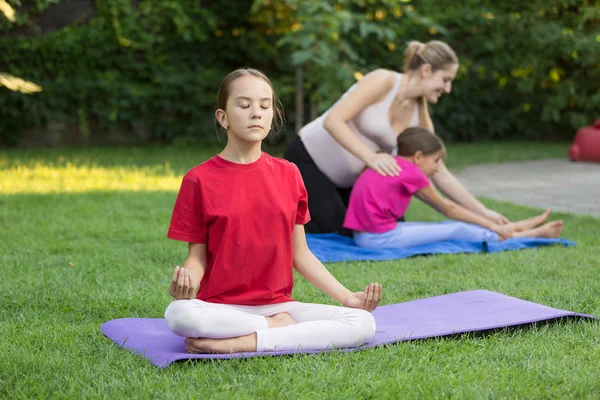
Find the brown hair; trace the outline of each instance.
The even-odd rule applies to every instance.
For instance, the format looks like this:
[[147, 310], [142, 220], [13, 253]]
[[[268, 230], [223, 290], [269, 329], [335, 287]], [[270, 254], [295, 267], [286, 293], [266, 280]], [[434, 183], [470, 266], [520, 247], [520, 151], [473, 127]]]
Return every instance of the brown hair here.
[[[424, 43], [417, 41], [410, 41], [405, 52], [405, 57], [403, 71], [406, 73], [419, 69], [423, 64], [430, 64], [433, 72], [441, 69], [445, 69], [454, 64], [458, 64], [458, 59], [453, 49], [447, 43], [440, 41], [431, 41]], [[433, 131], [434, 129], [429, 113], [427, 100], [424, 96], [419, 99], [420, 106], [419, 113], [420, 126]]]
[[430, 155], [440, 151], [444, 151], [444, 159], [446, 156], [445, 146], [441, 138], [428, 130], [420, 127], [410, 127], [397, 136], [397, 152], [398, 156], [411, 157], [420, 150], [425, 156]]
[[267, 83], [271, 87], [272, 91], [274, 113], [273, 118], [271, 132], [268, 134], [278, 135], [284, 126], [285, 120], [283, 108], [279, 99], [276, 94], [272, 84], [268, 77], [261, 71], [252, 68], [239, 68], [229, 73], [222, 81], [218, 90], [217, 99], [217, 109], [226, 110], [226, 106], [230, 95], [231, 84], [237, 79], [244, 76], [253, 76], [261, 79]]

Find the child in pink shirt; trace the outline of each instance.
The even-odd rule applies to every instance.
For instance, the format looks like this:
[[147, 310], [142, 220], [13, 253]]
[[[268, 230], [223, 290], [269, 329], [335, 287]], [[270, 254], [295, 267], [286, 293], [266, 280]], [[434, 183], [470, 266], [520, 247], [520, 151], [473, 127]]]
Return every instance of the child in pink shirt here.
[[[466, 209], [453, 201], [441, 197], [433, 188], [429, 179], [435, 174], [446, 156], [444, 144], [438, 136], [423, 128], [409, 128], [398, 136], [397, 142], [398, 154], [396, 160], [402, 170], [398, 176], [382, 176], [370, 169], [365, 170], [359, 177], [354, 185], [343, 227], [354, 230], [354, 240], [359, 247], [409, 247], [446, 240], [457, 240], [481, 242], [494, 242], [513, 237], [542, 237], [553, 238], [559, 236], [563, 225], [562, 220], [545, 223], [549, 215], [549, 210], [538, 216], [525, 220], [503, 225], [496, 224]], [[403, 216], [414, 195], [449, 219], [457, 220], [438, 223], [432, 222], [396, 222]]]

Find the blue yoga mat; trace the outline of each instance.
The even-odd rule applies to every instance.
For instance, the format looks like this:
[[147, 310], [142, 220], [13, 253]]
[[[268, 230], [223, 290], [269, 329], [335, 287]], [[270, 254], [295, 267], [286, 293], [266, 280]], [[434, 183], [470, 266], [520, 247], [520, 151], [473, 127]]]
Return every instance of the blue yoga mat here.
[[380, 261], [399, 259], [418, 255], [441, 254], [474, 253], [486, 252], [492, 253], [510, 250], [517, 250], [557, 244], [565, 246], [575, 246], [575, 242], [564, 239], [522, 238], [509, 239], [498, 243], [455, 241], [444, 241], [427, 244], [404, 249], [396, 248], [367, 249], [356, 246], [353, 239], [336, 234], [307, 234], [308, 246], [315, 256], [322, 262], [365, 261], [369, 260]]

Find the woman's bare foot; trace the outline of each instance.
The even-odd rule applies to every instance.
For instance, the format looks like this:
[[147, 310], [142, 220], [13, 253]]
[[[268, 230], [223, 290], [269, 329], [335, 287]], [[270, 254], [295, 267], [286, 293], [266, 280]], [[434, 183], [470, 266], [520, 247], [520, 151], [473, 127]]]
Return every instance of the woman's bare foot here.
[[289, 314], [285, 313], [279, 313], [270, 317], [266, 317], [267, 322], [268, 324], [268, 328], [284, 327], [285, 326], [296, 324], [296, 322]]
[[252, 334], [234, 338], [217, 339], [201, 338], [187, 338], [185, 339], [187, 351], [193, 354], [226, 354], [238, 352], [252, 352], [257, 350], [257, 337], [256, 332]]
[[[237, 352], [252, 352], [257, 350], [257, 335], [254, 333], [249, 335], [233, 338], [216, 339], [204, 338], [186, 338], [186, 350], [193, 354], [227, 354]], [[269, 317], [265, 317], [269, 328], [276, 328], [296, 324], [296, 322], [288, 313], [279, 313]]]
[[562, 232], [563, 224], [562, 220], [555, 221], [549, 222], [541, 226], [532, 229], [514, 233], [512, 237], [524, 237], [547, 238], [558, 238]]
[[537, 216], [509, 224], [514, 230], [516, 232], [526, 231], [541, 225], [541, 224], [545, 223], [550, 214], [550, 209], [547, 209], [545, 212]]

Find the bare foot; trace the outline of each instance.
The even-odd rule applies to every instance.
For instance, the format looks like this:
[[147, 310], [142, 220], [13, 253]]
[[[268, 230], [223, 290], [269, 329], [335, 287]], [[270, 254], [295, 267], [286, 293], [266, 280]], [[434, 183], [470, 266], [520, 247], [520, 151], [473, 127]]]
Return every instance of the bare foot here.
[[[255, 332], [253, 334], [232, 338], [215, 339], [205, 338], [193, 338], [189, 337], [185, 339], [187, 351], [193, 354], [227, 354], [237, 352], [252, 352], [257, 350], [257, 336]], [[273, 328], [286, 326], [296, 324], [296, 322], [288, 313], [279, 313], [269, 317], [265, 317], [268, 324], [268, 328]]]
[[520, 232], [515, 233], [512, 237], [525, 237], [548, 238], [558, 238], [562, 232], [563, 224], [563, 220], [557, 220], [545, 224], [536, 228]]
[[527, 219], [515, 222], [508, 226], [512, 226], [515, 232], [519, 232], [531, 229], [536, 227], [546, 222], [546, 221], [550, 214], [550, 209], [547, 209], [545, 212], [537, 216]]
[[266, 317], [267, 322], [268, 324], [268, 328], [273, 328], [286, 326], [296, 324], [296, 322], [289, 314], [285, 313], [279, 313], [270, 317]]
[[238, 352], [252, 352], [257, 350], [257, 339], [256, 332], [252, 334], [234, 338], [217, 339], [201, 338], [186, 338], [185, 341], [187, 345], [186, 350], [193, 354], [226, 354]]

